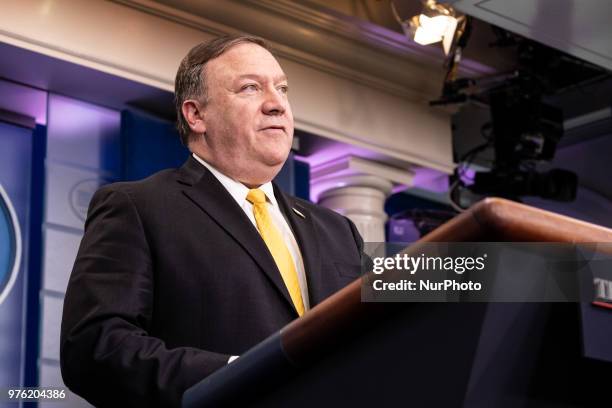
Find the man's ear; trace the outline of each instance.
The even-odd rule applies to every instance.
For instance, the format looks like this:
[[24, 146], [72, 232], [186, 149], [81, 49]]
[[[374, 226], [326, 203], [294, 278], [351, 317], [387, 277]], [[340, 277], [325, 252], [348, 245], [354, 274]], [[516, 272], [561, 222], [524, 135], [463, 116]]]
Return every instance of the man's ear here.
[[182, 105], [182, 113], [192, 132], [196, 134], [204, 134], [206, 131], [206, 125], [204, 119], [204, 109], [203, 104], [198, 101], [194, 100], [185, 100]]

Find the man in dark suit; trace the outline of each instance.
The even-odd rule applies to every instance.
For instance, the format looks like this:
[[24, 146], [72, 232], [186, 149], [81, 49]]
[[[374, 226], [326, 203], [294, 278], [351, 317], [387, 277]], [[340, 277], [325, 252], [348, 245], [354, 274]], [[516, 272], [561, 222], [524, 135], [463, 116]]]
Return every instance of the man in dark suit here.
[[179, 133], [193, 154], [180, 169], [163, 171], [141, 181], [108, 185], [97, 191], [91, 202], [83, 238], [66, 292], [61, 333], [61, 369], [66, 386], [97, 406], [143, 406], [178, 405], [186, 389], [275, 332], [359, 276], [362, 240], [351, 221], [329, 210], [285, 194], [271, 183], [288, 156], [293, 138], [293, 119], [287, 95], [287, 78], [260, 38], [239, 36], [222, 38], [195, 46], [181, 63], [175, 83]]

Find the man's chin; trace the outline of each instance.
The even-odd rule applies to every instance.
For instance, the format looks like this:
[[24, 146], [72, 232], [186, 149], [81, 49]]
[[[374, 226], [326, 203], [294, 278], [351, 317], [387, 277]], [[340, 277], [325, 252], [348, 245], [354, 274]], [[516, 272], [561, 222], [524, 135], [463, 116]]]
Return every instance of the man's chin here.
[[242, 183], [248, 186], [258, 186], [266, 183], [274, 179], [279, 172], [282, 168], [286, 160], [286, 158], [282, 160], [271, 160], [261, 164], [263, 165], [256, 169], [252, 169], [248, 172], [249, 174], [244, 175], [243, 180], [240, 180]]
[[289, 150], [285, 150], [287, 151], [269, 153], [261, 156], [261, 163], [268, 167], [272, 168], [277, 167], [282, 167], [286, 161], [289, 155]]

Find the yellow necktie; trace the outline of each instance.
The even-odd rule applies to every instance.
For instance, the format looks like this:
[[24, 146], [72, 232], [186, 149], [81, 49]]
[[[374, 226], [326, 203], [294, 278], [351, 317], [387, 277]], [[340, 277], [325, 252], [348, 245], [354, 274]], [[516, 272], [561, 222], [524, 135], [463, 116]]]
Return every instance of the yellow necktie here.
[[266, 204], [266, 195], [261, 189], [251, 189], [248, 194], [246, 199], [253, 204], [253, 211], [257, 227], [259, 232], [271, 253], [279, 270], [293, 302], [300, 317], [304, 314], [304, 306], [294, 262], [290, 253], [282, 238], [282, 235], [274, 225]]

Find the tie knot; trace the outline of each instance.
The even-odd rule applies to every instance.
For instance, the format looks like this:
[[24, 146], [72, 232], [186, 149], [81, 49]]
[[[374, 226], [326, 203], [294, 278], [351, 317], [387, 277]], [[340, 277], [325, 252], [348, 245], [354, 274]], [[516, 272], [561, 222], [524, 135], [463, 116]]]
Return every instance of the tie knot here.
[[248, 194], [246, 198], [248, 201], [255, 205], [258, 204], [264, 204], [266, 201], [266, 196], [264, 192], [262, 190], [258, 189], [251, 189]]

